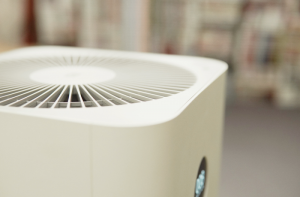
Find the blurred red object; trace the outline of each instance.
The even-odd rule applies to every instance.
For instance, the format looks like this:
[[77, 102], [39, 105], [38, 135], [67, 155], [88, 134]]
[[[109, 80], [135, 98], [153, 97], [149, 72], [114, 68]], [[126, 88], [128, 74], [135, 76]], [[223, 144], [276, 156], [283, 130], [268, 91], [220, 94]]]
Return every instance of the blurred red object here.
[[24, 37], [24, 43], [29, 45], [36, 44], [37, 40], [36, 26], [35, 19], [35, 11], [34, 4], [35, 6], [34, 0], [26, 0], [25, 13], [25, 25], [24, 30], [25, 28]]

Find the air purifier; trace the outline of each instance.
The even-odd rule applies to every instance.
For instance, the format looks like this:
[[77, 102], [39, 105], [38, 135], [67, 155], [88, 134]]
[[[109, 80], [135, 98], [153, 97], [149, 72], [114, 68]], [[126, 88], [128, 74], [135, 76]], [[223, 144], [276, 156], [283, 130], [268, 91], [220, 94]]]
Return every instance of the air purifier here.
[[0, 197], [183, 197], [217, 197], [220, 165], [224, 103], [224, 89], [227, 65], [221, 61], [204, 58], [182, 56], [63, 47], [48, 46], [44, 47], [30, 47], [0, 54]]

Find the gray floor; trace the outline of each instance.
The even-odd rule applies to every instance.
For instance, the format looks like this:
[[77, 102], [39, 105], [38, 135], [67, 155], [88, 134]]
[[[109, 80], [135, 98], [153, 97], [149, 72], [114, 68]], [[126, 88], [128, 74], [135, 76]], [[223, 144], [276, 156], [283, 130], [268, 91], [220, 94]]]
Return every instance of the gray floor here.
[[271, 107], [262, 106], [258, 107], [249, 106], [247, 107], [228, 107], [226, 114], [224, 141], [221, 186], [220, 197], [300, 197], [300, 111], [277, 110]]

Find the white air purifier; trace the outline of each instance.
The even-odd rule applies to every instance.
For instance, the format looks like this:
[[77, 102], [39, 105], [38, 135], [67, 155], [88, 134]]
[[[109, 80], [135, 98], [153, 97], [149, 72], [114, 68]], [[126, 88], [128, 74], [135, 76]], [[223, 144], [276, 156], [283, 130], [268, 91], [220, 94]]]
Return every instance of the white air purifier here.
[[0, 54], [0, 197], [217, 197], [220, 168], [220, 160], [224, 104], [224, 89], [227, 65], [220, 61], [204, 58], [102, 50], [61, 47], [31, 47]]

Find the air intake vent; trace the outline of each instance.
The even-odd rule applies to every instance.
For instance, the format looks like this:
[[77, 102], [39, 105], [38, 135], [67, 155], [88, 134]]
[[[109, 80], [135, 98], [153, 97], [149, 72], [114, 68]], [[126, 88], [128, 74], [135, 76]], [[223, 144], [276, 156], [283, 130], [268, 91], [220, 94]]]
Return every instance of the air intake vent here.
[[64, 57], [51, 57], [9, 60], [0, 62], [0, 106], [35, 108], [82, 108], [112, 106], [130, 104], [145, 102], [170, 96], [183, 91], [192, 86], [195, 82], [196, 78], [189, 71], [173, 66], [154, 62], [130, 59], [110, 57], [69, 56]]

